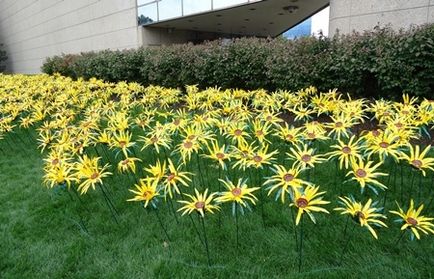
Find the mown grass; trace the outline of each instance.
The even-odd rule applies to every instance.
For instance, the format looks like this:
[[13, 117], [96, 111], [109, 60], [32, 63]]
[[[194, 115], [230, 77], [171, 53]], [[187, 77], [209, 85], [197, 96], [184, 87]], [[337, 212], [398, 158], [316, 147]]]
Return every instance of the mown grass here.
[[[114, 223], [100, 191], [91, 191], [79, 201], [75, 195], [70, 196], [66, 190], [59, 188], [52, 190], [42, 186], [43, 166], [40, 152], [36, 148], [36, 142], [28, 137], [26, 132], [20, 131], [6, 136], [6, 140], [0, 141], [0, 278], [265, 278], [429, 278], [433, 277], [434, 249], [432, 237], [423, 237], [421, 241], [410, 241], [407, 236], [397, 243], [400, 234], [399, 225], [392, 222], [394, 218], [389, 214], [388, 229], [378, 229], [379, 240], [374, 240], [366, 229], [357, 227], [351, 223], [348, 232], [351, 236], [347, 251], [340, 260], [345, 240], [343, 234], [346, 217], [333, 213], [329, 215], [318, 214], [316, 225], [307, 220], [304, 224], [304, 244], [302, 273], [297, 270], [297, 254], [289, 209], [269, 197], [264, 205], [265, 217], [265, 227], [262, 223], [260, 205], [240, 218], [240, 248], [235, 246], [235, 224], [229, 206], [223, 206], [221, 227], [216, 215], [206, 217], [207, 234], [210, 246], [212, 265], [208, 267], [205, 251], [196, 234], [188, 217], [178, 217], [179, 225], [165, 205], [160, 206], [163, 222], [167, 226], [171, 241], [167, 241], [153, 212], [144, 210], [138, 203], [125, 202], [132, 195], [127, 191], [132, 185], [126, 176], [106, 180], [107, 184], [119, 213], [120, 225]], [[354, 184], [341, 185], [342, 177], [336, 177], [335, 162], [328, 162], [319, 166], [310, 177], [327, 191], [326, 199], [333, 202], [327, 209], [335, 207], [338, 194], [353, 193], [361, 197], [358, 187]], [[416, 182], [411, 196], [418, 202], [429, 203], [432, 192], [432, 173], [421, 182], [422, 188], [420, 193]], [[385, 209], [395, 209], [394, 199], [400, 200], [400, 175], [392, 188], [391, 186]], [[404, 181], [405, 206], [407, 206], [410, 176], [405, 170]], [[212, 188], [216, 185], [217, 172], [209, 171], [207, 184]], [[433, 215], [433, 204], [424, 210], [427, 215]], [[378, 199], [381, 203], [384, 194], [380, 193]]]

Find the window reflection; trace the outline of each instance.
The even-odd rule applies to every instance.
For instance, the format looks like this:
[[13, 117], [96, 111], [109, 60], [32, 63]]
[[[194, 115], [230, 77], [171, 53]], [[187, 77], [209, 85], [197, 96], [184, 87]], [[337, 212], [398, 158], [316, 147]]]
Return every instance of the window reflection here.
[[236, 5], [243, 4], [249, 2], [248, 0], [213, 0], [213, 9], [218, 9], [227, 7]]
[[184, 15], [186, 15], [198, 13], [211, 10], [211, 0], [183, 0], [184, 6]]
[[164, 20], [168, 19], [182, 16], [182, 1], [180, 0], [162, 0], [158, 2], [158, 7], [159, 19], [157, 20]]
[[138, 21], [139, 25], [149, 24], [158, 20], [157, 14], [157, 6], [156, 2], [151, 4], [139, 7], [138, 8]]

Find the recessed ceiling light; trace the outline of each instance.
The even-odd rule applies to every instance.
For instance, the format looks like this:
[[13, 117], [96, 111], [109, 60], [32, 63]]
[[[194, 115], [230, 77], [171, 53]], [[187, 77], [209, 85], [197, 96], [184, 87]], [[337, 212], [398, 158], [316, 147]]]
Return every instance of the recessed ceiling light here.
[[218, 26], [221, 26], [223, 24], [221, 23], [217, 23]]
[[222, 15], [220, 14], [218, 14], [214, 16], [218, 17], [222, 17]]
[[193, 22], [195, 21], [191, 19], [189, 20], [187, 21], [189, 22]]
[[274, 22], [269, 22], [270, 25], [274, 24]]
[[280, 16], [285, 14], [283, 13], [278, 13], [279, 16], [280, 14]]
[[284, 10], [289, 13], [293, 13], [297, 11], [298, 11], [299, 7], [294, 5], [295, 6], [286, 6], [282, 8]]
[[244, 21], [248, 21], [247, 22], [251, 20], [247, 18], [248, 19], [244, 19]]
[[253, 11], [257, 9], [255, 8], [250, 8], [249, 10]]

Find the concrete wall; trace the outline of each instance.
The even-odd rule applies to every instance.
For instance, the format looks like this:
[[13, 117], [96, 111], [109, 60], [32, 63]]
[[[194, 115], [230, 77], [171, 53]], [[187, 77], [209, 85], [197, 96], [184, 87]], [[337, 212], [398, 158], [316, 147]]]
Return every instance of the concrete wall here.
[[394, 29], [407, 28], [411, 25], [417, 25], [434, 22], [434, 0], [330, 0], [330, 22], [329, 29], [330, 35], [334, 35], [338, 28], [340, 33], [349, 33], [353, 31], [360, 31], [372, 29], [376, 25], [384, 26], [390, 24]]
[[40, 72], [40, 67], [46, 57], [63, 53], [76, 53], [93, 50], [134, 48], [142, 44], [141, 39], [141, 28], [137, 28], [136, 9], [136, 0], [0, 0], [0, 43], [3, 43], [8, 55], [7, 72], [35, 73]]

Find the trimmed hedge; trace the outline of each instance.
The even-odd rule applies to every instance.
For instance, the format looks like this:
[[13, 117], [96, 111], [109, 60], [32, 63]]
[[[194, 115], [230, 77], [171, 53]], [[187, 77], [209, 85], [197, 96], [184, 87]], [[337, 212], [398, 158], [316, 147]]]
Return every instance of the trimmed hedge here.
[[188, 44], [143, 48], [132, 50], [91, 52], [74, 55], [69, 54], [48, 58], [42, 67], [42, 71], [49, 74], [58, 73], [75, 78], [82, 77], [86, 79], [95, 77], [109, 81], [123, 81], [138, 82], [144, 85], [154, 84], [169, 87], [183, 87], [187, 84], [197, 84], [201, 87], [212, 87], [253, 89], [262, 88], [273, 90], [279, 89], [296, 90], [312, 85], [324, 90], [335, 88], [363, 97], [397, 97], [404, 93], [432, 98], [434, 90], [434, 25], [427, 25], [396, 32], [389, 28], [376, 28], [372, 31], [347, 35], [337, 35], [332, 38], [300, 38], [292, 41], [281, 38], [271, 39], [243, 38], [230, 41], [213, 41], [198, 45]]

